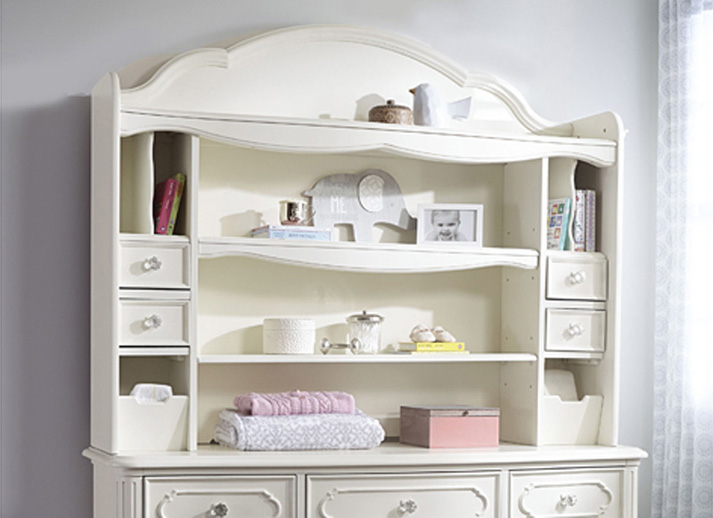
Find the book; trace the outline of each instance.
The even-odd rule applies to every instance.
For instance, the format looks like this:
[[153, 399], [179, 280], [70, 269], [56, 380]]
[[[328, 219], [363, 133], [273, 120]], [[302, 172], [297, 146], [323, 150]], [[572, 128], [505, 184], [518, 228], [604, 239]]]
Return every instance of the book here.
[[567, 239], [567, 232], [569, 221], [569, 216], [571, 209], [571, 198], [559, 198], [549, 200], [548, 207], [547, 232], [547, 248], [553, 250], [564, 250]]
[[172, 177], [177, 181], [176, 191], [173, 198], [172, 207], [166, 231], [166, 235], [172, 235], [174, 230], [183, 193], [186, 181], [186, 174], [178, 173]]
[[157, 184], [154, 199], [154, 219], [155, 223], [154, 234], [166, 234], [178, 183], [175, 178], [170, 178]]
[[593, 190], [586, 190], [586, 201], [585, 205], [586, 214], [585, 219], [586, 223], [585, 240], [585, 251], [590, 252], [596, 251], [596, 192]]
[[573, 219], [573, 251], [585, 251], [586, 220], [586, 212], [585, 208], [586, 204], [586, 191], [578, 188], [575, 192], [575, 203]]
[[332, 237], [332, 233], [331, 229], [319, 228], [318, 227], [291, 225], [266, 225], [252, 230], [250, 235], [255, 238], [280, 239], [308, 240], [315, 241], [331, 241]]
[[465, 349], [465, 344], [462, 342], [401, 342], [399, 345], [399, 350], [405, 352], [467, 352]]

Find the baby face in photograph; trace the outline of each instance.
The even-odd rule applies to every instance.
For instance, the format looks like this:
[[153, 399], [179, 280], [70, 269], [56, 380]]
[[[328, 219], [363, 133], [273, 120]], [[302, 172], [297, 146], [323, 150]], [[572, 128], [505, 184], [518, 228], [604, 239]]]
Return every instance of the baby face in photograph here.
[[465, 238], [460, 234], [459, 229], [461, 223], [460, 218], [459, 211], [455, 210], [434, 210], [431, 214], [431, 219], [433, 230], [428, 237], [429, 240], [442, 241], [459, 241]]

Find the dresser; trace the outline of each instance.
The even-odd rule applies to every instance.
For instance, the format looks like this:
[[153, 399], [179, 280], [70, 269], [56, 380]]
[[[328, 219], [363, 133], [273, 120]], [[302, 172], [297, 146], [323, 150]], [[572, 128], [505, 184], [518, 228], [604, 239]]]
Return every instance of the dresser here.
[[[494, 76], [472, 73], [423, 44], [393, 34], [352, 26], [305, 26], [240, 38], [227, 47], [192, 50], [171, 58], [149, 57], [102, 78], [92, 91], [92, 139], [91, 444], [83, 454], [94, 464], [94, 518], [186, 518], [218, 516], [303, 518], [422, 517], [636, 517], [637, 469], [646, 452], [618, 444], [623, 143], [623, 123], [614, 112], [565, 123], [554, 123], [537, 116], [516, 90]], [[420, 206], [479, 205], [483, 213], [481, 243], [418, 243], [417, 231], [376, 224], [370, 239], [356, 241], [348, 225], [336, 225], [331, 242], [249, 238], [251, 228], [280, 222], [280, 200], [297, 199], [326, 176], [375, 170], [386, 171], [398, 184], [407, 211], [416, 218]], [[340, 390], [354, 394], [359, 410], [378, 419], [387, 434], [383, 445], [371, 450], [262, 452], [233, 450], [212, 442], [219, 414], [240, 393], [297, 390]], [[314, 354], [262, 354], [262, 319], [289, 316], [315, 320], [318, 340], [346, 341], [346, 316], [366, 310], [383, 315], [382, 345], [403, 343], [414, 325], [443, 326], [466, 344], [468, 354], [322, 354], [316, 342]], [[497, 406], [500, 412], [498, 448], [428, 449], [398, 443], [400, 406], [443, 405]], [[470, 112], [442, 127], [368, 122], [368, 110], [392, 98], [397, 105], [413, 106], [411, 87], [430, 83], [446, 101], [471, 98]], [[563, 250], [548, 248], [549, 201], [568, 198], [574, 206], [578, 189], [597, 193], [592, 251], [573, 251], [573, 209], [565, 230], [570, 237]], [[154, 234], [154, 197], [158, 184], [179, 172], [187, 176], [173, 235]], [[169, 384], [174, 396], [163, 402], [140, 403], [129, 393], [137, 383]], [[575, 379], [577, 396], [563, 399], [544, 383], [554, 370]]]

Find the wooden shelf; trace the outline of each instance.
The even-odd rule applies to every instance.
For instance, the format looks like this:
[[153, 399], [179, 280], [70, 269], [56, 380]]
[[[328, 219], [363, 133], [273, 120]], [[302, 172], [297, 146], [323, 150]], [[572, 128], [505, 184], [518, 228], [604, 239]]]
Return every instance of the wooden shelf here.
[[416, 273], [464, 270], [494, 266], [508, 266], [529, 269], [537, 268], [539, 256], [538, 251], [527, 249], [504, 248], [448, 247], [443, 246], [382, 243], [324, 242], [307, 242], [245, 238], [216, 237], [199, 239], [199, 258], [210, 258], [226, 256], [243, 256], [302, 266], [334, 270], [379, 273]]
[[196, 112], [173, 110], [124, 108], [121, 113], [122, 137], [157, 130], [189, 132], [211, 139], [249, 148], [292, 153], [381, 153], [449, 163], [491, 163], [520, 161], [551, 156], [568, 156], [590, 162], [598, 166], [608, 166], [616, 161], [616, 143], [610, 140], [541, 134], [523, 133], [514, 134], [476, 131], [468, 128], [440, 128], [383, 124], [361, 121], [334, 119], [311, 119], [247, 115], [211, 112]]
[[537, 360], [536, 355], [524, 353], [483, 353], [465, 354], [433, 353], [413, 355], [392, 353], [365, 355], [332, 354], [322, 355], [276, 355], [254, 354], [221, 355], [215, 354], [198, 355], [199, 364], [284, 364], [297, 363], [304, 364], [361, 363], [365, 364], [382, 363], [398, 363], [402, 364], [415, 363], [498, 363], [533, 362]]

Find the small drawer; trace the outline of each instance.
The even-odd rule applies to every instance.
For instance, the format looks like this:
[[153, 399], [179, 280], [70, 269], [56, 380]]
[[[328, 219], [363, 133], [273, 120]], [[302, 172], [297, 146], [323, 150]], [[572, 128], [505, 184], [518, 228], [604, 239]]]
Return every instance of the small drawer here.
[[548, 351], [603, 352], [605, 348], [605, 311], [597, 310], [583, 310], [549, 309], [546, 312], [546, 344], [545, 349]]
[[120, 300], [120, 333], [119, 337], [121, 346], [187, 346], [189, 342], [188, 327], [188, 301], [177, 301], [163, 300], [159, 301], [145, 300]]
[[564, 518], [585, 517], [619, 518], [623, 516], [623, 506], [622, 502], [624, 473], [621, 469], [596, 469], [588, 471], [580, 470], [537, 471], [511, 472], [510, 479], [510, 514], [511, 518], [560, 517]]
[[460, 474], [445, 474], [338, 476], [310, 476], [307, 481], [308, 501], [308, 518], [390, 518], [398, 516], [422, 516], [430, 518], [448, 518], [473, 517], [492, 518], [500, 516], [497, 499], [499, 488], [499, 475], [494, 473]]
[[296, 478], [291, 476], [199, 476], [197, 477], [147, 477], [145, 481], [145, 505], [144, 516], [160, 518], [191, 518], [215, 516], [261, 518], [294, 518], [296, 514]]
[[148, 246], [144, 243], [129, 242], [121, 243], [120, 284], [121, 288], [148, 288], [189, 289], [189, 243], [170, 243]]
[[548, 261], [546, 295], [548, 299], [573, 300], [605, 300], [607, 289], [607, 262], [605, 258], [587, 254], [580, 258], [574, 253], [561, 256], [549, 256]]

